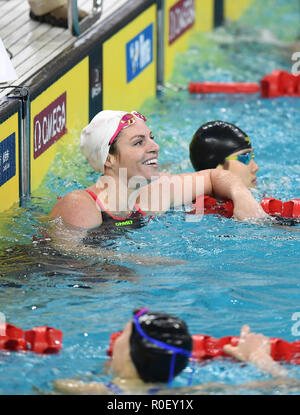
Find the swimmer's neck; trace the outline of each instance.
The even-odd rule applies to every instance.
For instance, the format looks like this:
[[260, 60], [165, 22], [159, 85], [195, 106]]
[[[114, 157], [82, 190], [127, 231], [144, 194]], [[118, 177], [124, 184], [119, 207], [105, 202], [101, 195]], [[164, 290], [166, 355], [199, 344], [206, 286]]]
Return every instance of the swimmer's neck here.
[[138, 192], [137, 188], [134, 188], [127, 184], [130, 183], [127, 179], [121, 180], [116, 179], [113, 175], [105, 174], [98, 179], [95, 185], [91, 187], [91, 188], [102, 202], [106, 210], [113, 212], [128, 212], [132, 210], [136, 202], [138, 196]]

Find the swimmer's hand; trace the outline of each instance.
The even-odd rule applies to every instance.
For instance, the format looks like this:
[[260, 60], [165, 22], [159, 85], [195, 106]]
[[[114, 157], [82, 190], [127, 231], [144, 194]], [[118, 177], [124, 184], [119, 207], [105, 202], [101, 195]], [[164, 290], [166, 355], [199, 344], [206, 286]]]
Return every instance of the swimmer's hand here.
[[222, 200], [232, 200], [234, 205], [233, 217], [238, 220], [243, 221], [254, 219], [266, 218], [268, 216], [264, 211], [260, 205], [254, 198], [250, 191], [238, 176], [228, 171], [213, 169], [208, 171], [210, 172], [211, 186], [204, 186], [205, 194], [213, 195], [215, 197]]
[[238, 346], [226, 345], [224, 347], [224, 351], [239, 360], [244, 361], [251, 361], [253, 354], [258, 352], [262, 355], [270, 356], [270, 347], [269, 338], [261, 334], [250, 333], [250, 328], [248, 325], [244, 325], [241, 330]]
[[243, 221], [251, 219], [260, 219], [269, 217], [265, 212], [261, 206], [254, 198], [251, 193], [248, 189], [244, 188], [236, 194], [235, 193], [233, 199], [234, 206], [233, 217], [238, 220]]
[[231, 356], [239, 360], [243, 361], [247, 361], [252, 363], [265, 372], [277, 377], [286, 376], [287, 374], [286, 370], [273, 360], [270, 354], [271, 352], [271, 348], [269, 338], [261, 334], [250, 333], [250, 328], [248, 325], [244, 325], [241, 330], [238, 346], [226, 345], [224, 347], [224, 351]]

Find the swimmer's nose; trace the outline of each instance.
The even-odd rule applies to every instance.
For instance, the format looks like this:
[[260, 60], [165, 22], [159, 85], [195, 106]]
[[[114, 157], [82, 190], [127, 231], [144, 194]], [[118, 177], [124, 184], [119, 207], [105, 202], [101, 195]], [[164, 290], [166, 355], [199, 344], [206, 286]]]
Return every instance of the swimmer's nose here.
[[158, 153], [160, 150], [160, 146], [152, 139], [151, 139], [148, 150], [150, 152], [154, 152]]
[[259, 169], [259, 168], [256, 162], [252, 159], [251, 161], [252, 163], [252, 170], [253, 172], [257, 172]]

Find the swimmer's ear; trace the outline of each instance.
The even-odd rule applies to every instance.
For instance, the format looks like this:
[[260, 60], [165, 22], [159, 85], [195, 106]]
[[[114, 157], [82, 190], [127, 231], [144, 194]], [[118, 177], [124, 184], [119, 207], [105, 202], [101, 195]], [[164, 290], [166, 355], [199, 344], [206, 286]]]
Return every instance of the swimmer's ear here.
[[108, 156], [104, 165], [107, 168], [112, 168], [114, 165], [117, 159], [116, 156], [112, 155], [113, 154], [108, 154]]

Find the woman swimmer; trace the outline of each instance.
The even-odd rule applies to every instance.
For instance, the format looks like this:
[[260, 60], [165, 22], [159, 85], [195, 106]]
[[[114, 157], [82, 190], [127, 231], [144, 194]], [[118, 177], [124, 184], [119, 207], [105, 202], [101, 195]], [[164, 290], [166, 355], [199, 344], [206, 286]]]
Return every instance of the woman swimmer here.
[[196, 171], [217, 168], [229, 171], [239, 177], [247, 187], [254, 187], [257, 185], [256, 174], [259, 168], [254, 159], [253, 149], [249, 137], [239, 128], [233, 124], [222, 121], [211, 121], [199, 127], [194, 135], [190, 145], [190, 159], [194, 168]]
[[[107, 394], [138, 393], [154, 394], [164, 390], [166, 382], [170, 388], [173, 379], [187, 366], [193, 346], [192, 338], [184, 321], [169, 314], [152, 312], [144, 308], [133, 313], [133, 320], [127, 323], [123, 331], [115, 341], [112, 350], [111, 369], [117, 377], [112, 382], [105, 384], [95, 382], [90, 383], [69, 379], [62, 379], [54, 381], [54, 388], [61, 393], [85, 394]], [[270, 355], [270, 346], [268, 338], [260, 334], [250, 333], [249, 326], [243, 326], [238, 345], [234, 347], [230, 345], [225, 345], [224, 350], [227, 354], [239, 360], [253, 363], [262, 370], [275, 376], [285, 376], [286, 372]]]
[[[105, 110], [97, 114], [87, 127], [83, 129], [81, 136], [81, 150], [94, 170], [103, 174], [96, 183], [84, 190], [76, 190], [67, 194], [57, 202], [50, 213], [51, 217], [61, 217], [64, 223], [86, 229], [96, 228], [105, 223], [119, 227], [128, 226], [137, 226], [144, 221], [146, 215], [152, 215], [166, 212], [172, 206], [180, 206], [191, 203], [198, 196], [205, 194], [212, 194], [221, 199], [231, 199], [234, 203], [234, 218], [242, 220], [267, 216], [253, 197], [240, 178], [229, 171], [214, 169], [191, 173], [172, 175], [159, 172], [158, 154], [160, 149], [146, 123], [146, 118], [135, 111], [131, 112]], [[199, 185], [201, 179], [203, 186]]]

